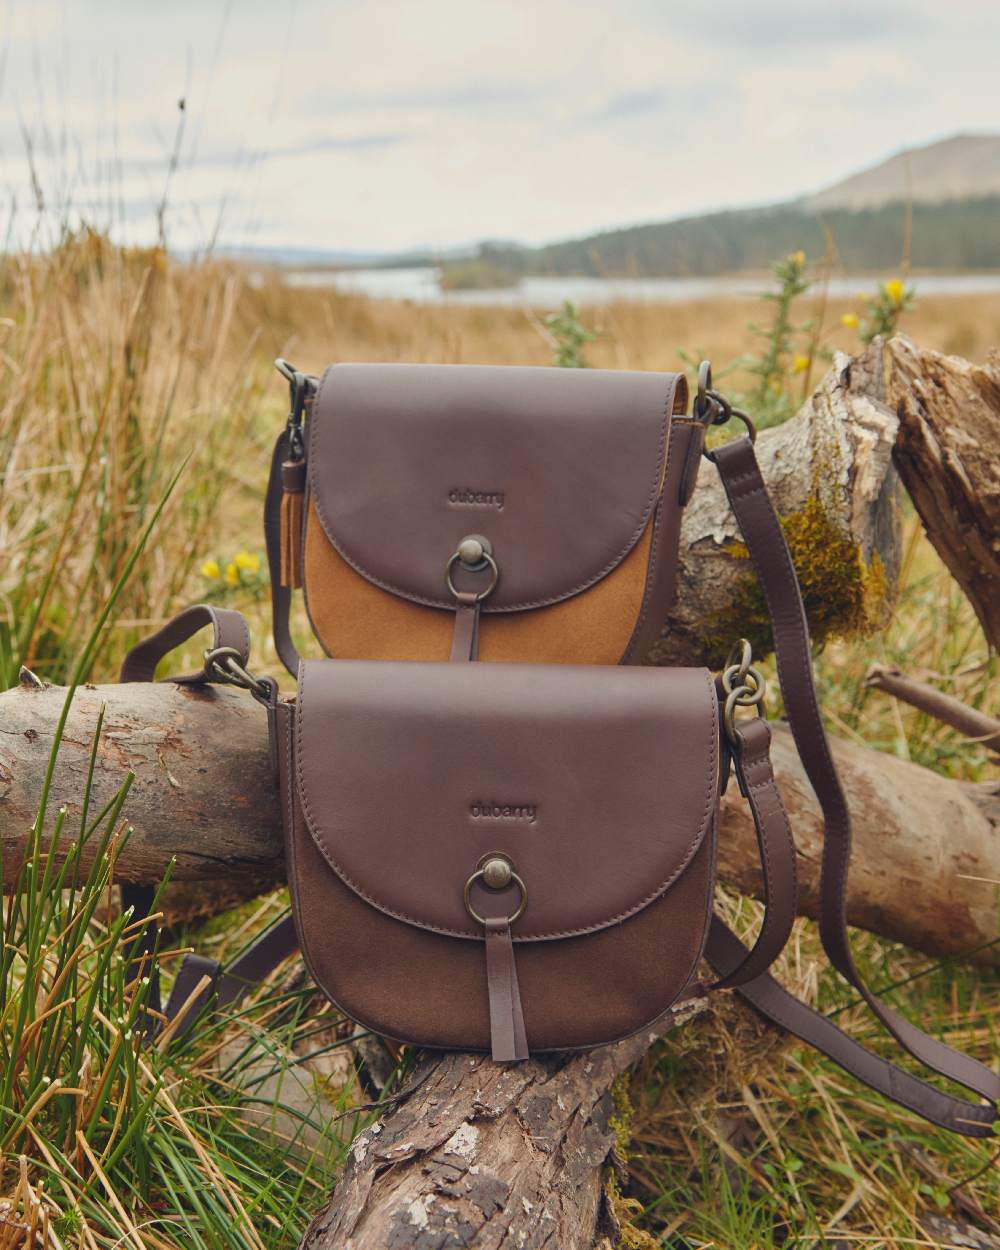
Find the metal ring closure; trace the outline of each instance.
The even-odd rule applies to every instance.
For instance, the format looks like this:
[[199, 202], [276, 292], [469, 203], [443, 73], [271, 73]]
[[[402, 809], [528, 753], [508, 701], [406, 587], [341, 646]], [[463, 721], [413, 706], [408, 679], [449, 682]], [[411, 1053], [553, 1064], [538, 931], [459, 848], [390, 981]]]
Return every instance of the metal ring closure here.
[[[485, 888], [498, 892], [512, 884], [517, 886], [520, 896], [518, 907], [506, 920], [507, 925], [513, 924], [524, 913], [528, 899], [528, 894], [525, 882], [514, 870], [513, 865], [507, 857], [498, 853], [490, 853], [482, 858], [475, 872], [470, 875], [465, 884], [463, 894], [465, 908], [472, 919], [485, 927], [487, 920], [476, 911], [471, 901], [471, 890], [476, 881], [483, 881]], [[500, 860], [509, 866], [509, 877], [505, 885], [498, 887], [491, 887], [487, 882], [486, 868], [491, 861]]]
[[256, 696], [267, 698], [271, 692], [271, 688], [266, 681], [259, 679], [247, 671], [242, 662], [241, 652], [234, 647], [223, 647], [206, 649], [204, 653], [204, 668], [207, 676], [221, 683], [235, 685], [250, 691]]
[[[475, 596], [475, 602], [481, 602], [491, 594], [497, 585], [499, 577], [498, 565], [491, 554], [483, 547], [481, 562], [478, 567], [491, 570], [491, 574], [489, 584]], [[446, 566], [446, 583], [449, 590], [457, 600], [460, 594], [452, 579], [452, 570], [457, 562], [462, 563], [467, 569], [471, 566], [466, 565], [462, 558], [461, 552], [457, 549], [450, 558]]]
[[[734, 407], [726, 397], [712, 387], [712, 371], [710, 361], [701, 361], [698, 373], [698, 386], [692, 410], [693, 416], [707, 427], [726, 424], [733, 416], [742, 421], [752, 444], [756, 441], [757, 432], [753, 422], [747, 413], [741, 409]], [[714, 462], [716, 457], [713, 451], [704, 448], [703, 453], [707, 459]]]
[[[754, 424], [747, 412], [733, 406], [715, 391], [708, 392], [709, 398], [723, 405], [720, 414], [715, 416], [710, 420], [705, 421], [705, 425], [718, 425], [725, 424], [732, 416], [743, 422], [751, 444], [756, 442], [757, 432]], [[717, 457], [715, 451], [704, 447], [703, 454], [706, 459], [714, 463]]]

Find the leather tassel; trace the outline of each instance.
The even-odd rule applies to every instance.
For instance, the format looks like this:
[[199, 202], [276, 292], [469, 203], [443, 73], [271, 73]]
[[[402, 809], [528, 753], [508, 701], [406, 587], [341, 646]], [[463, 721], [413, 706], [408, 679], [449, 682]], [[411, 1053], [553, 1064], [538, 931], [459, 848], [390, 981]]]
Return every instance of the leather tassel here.
[[282, 465], [282, 483], [283, 491], [280, 506], [280, 582], [282, 586], [296, 589], [302, 586], [302, 530], [305, 475], [305, 460], [286, 461]]
[[509, 921], [505, 918], [491, 918], [485, 922], [485, 940], [490, 1019], [492, 1058], [498, 1062], [520, 1061], [528, 1058], [528, 1050], [516, 969], [516, 965]]
[[450, 661], [475, 661], [478, 657], [478, 639], [480, 608], [479, 596], [459, 592]]

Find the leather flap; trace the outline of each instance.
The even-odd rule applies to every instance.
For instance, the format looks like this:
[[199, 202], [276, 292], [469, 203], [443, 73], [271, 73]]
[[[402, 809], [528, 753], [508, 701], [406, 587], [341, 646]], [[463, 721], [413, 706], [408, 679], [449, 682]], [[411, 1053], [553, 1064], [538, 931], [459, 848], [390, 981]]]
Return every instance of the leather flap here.
[[[295, 785], [310, 834], [327, 862], [356, 893], [386, 913], [427, 929], [477, 939], [484, 931], [466, 913], [462, 888], [484, 855], [494, 851], [508, 856], [527, 888], [527, 909], [514, 927], [515, 941], [541, 940], [592, 931], [621, 921], [664, 893], [684, 872], [710, 827], [718, 785], [718, 727], [715, 688], [708, 670], [469, 663], [425, 663], [322, 660], [301, 664], [295, 730]], [[480, 915], [508, 916], [518, 904], [516, 888], [493, 894], [476, 883], [471, 898]]]
[[[327, 369], [311, 408], [308, 452], [310, 497], [329, 541], [348, 563], [372, 582], [414, 602], [449, 608], [455, 603], [446, 586], [445, 565], [462, 538], [474, 532], [490, 539], [500, 571], [499, 585], [483, 606], [486, 612], [522, 610], [559, 601], [584, 590], [616, 567], [639, 539], [651, 515], [663, 481], [670, 415], [686, 407], [686, 383], [676, 374], [518, 367], [342, 364]], [[475, 575], [468, 575], [467, 589], [482, 587]]]

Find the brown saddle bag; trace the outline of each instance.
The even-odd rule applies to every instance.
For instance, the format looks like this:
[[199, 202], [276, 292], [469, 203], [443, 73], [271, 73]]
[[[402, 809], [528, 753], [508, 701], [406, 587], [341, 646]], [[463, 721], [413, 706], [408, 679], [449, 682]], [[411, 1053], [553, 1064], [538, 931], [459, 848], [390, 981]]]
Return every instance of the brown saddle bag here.
[[[691, 416], [685, 416], [686, 387], [677, 375], [453, 366], [332, 366], [320, 384], [280, 362], [292, 391], [289, 420], [275, 447], [265, 510], [277, 649], [299, 682], [295, 700], [280, 700], [275, 681], [248, 672], [249, 634], [238, 613], [197, 605], [131, 651], [121, 679], [150, 680], [160, 658], [206, 623], [216, 633], [202, 671], [182, 680], [243, 684], [267, 708], [276, 781], [280, 784], [293, 914], [224, 969], [197, 955], [182, 964], [165, 1011], [170, 1018], [205, 976], [213, 985], [202, 1001], [230, 1004], [300, 942], [318, 985], [350, 1015], [382, 1033], [420, 1045], [489, 1049], [499, 1059], [606, 1042], [641, 1028], [687, 993], [732, 986], [765, 1017], [820, 1049], [861, 1081], [940, 1126], [974, 1137], [992, 1136], [1000, 1093], [998, 1074], [925, 1033], [869, 990], [854, 962], [845, 926], [851, 821], [817, 704], [805, 613], [791, 557], [756, 461], [752, 425], [717, 393], [704, 365]], [[825, 821], [819, 932], [831, 962], [914, 1059], [986, 1101], [955, 1096], [872, 1053], [789, 993], [766, 971], [784, 946], [795, 912], [794, 846], [770, 767], [766, 721], [735, 717], [739, 705], [759, 703], [764, 687], [745, 646], [715, 682], [706, 670], [634, 668], [658, 636], [672, 599], [681, 514], [694, 489], [707, 428], [735, 414], [749, 430], [712, 453], [768, 605], [785, 713]], [[764, 871], [766, 913], [750, 951], [712, 913], [715, 826], [719, 796], [733, 771], [754, 816]], [[300, 662], [288, 628], [291, 591], [301, 582], [315, 635], [333, 659]], [[715, 973], [710, 983], [696, 981], [702, 953]]]

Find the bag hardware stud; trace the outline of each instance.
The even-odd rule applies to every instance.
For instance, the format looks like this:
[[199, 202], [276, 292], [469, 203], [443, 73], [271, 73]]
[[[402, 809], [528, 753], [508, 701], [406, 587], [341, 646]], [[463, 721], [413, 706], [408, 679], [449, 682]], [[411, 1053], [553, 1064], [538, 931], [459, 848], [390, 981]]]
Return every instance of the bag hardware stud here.
[[509, 861], [502, 857], [496, 856], [488, 859], [482, 868], [482, 879], [487, 888], [497, 891], [504, 889], [510, 884], [512, 877], [512, 869]]
[[477, 535], [469, 535], [460, 542], [457, 549], [458, 556], [462, 563], [471, 569], [483, 564], [484, 556], [490, 549], [489, 541]]
[[505, 856], [496, 852], [491, 852], [481, 858], [475, 872], [470, 875], [464, 886], [464, 901], [467, 912], [473, 920], [482, 925], [486, 925], [486, 919], [477, 912], [471, 901], [471, 891], [474, 884], [481, 882], [485, 887], [493, 892], [499, 892], [513, 885], [517, 887], [520, 897], [517, 908], [507, 919], [507, 924], [513, 924], [523, 913], [527, 905], [528, 895], [526, 884], [515, 870], [512, 862]]
[[474, 601], [478, 603], [488, 597], [496, 587], [499, 577], [499, 569], [492, 553], [492, 546], [488, 539], [479, 534], [469, 534], [462, 539], [446, 565], [445, 578], [448, 589], [455, 598], [459, 599], [459, 592], [453, 581], [452, 572], [457, 563], [468, 572], [490, 571], [490, 579], [485, 588], [476, 594]]

